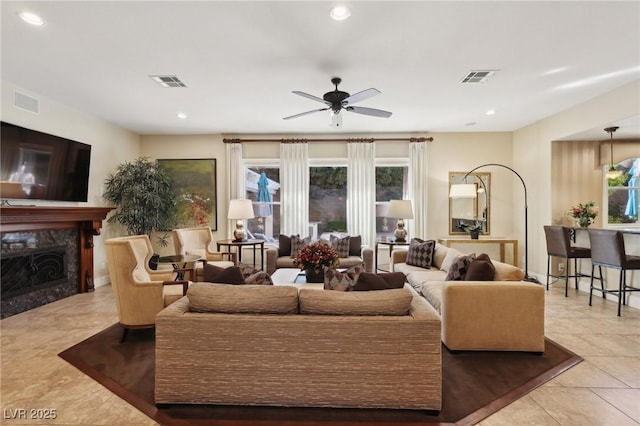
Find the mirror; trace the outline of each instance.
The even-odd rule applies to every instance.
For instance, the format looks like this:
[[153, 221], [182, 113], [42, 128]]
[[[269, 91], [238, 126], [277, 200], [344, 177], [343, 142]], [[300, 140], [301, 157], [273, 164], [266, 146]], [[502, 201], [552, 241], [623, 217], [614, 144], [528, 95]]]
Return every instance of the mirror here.
[[449, 219], [450, 225], [449, 234], [466, 234], [468, 233], [458, 227], [463, 223], [472, 224], [477, 221], [482, 225], [482, 234], [490, 235], [490, 181], [491, 173], [487, 173], [477, 172], [471, 173], [463, 180], [467, 172], [449, 172], [449, 191], [452, 184], [472, 184], [476, 186], [477, 198], [449, 198]]

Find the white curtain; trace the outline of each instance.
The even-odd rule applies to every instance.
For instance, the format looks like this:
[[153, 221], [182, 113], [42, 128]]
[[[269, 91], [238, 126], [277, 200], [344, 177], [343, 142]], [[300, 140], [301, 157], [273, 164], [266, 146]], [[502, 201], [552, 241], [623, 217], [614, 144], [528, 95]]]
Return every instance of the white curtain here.
[[372, 246], [375, 240], [375, 203], [376, 199], [375, 166], [375, 144], [368, 142], [349, 142], [348, 147], [347, 190], [347, 217], [348, 231], [350, 235], [361, 235], [363, 244]]
[[[227, 166], [227, 199], [224, 204], [222, 209], [218, 209], [226, 219], [228, 210], [229, 200], [233, 199], [246, 198], [245, 175], [242, 146], [242, 143], [225, 143], [226, 150]], [[227, 232], [229, 239], [233, 234], [235, 227], [235, 220], [228, 220], [227, 228]]]
[[281, 197], [281, 234], [287, 235], [298, 234], [302, 237], [306, 237], [309, 233], [308, 223], [309, 213], [309, 176], [308, 153], [308, 144], [305, 142], [280, 143], [280, 176], [282, 192]]
[[412, 200], [414, 212], [414, 220], [407, 223], [407, 229], [410, 237], [428, 238], [427, 232], [428, 228], [427, 225], [428, 219], [427, 215], [428, 209], [428, 177], [427, 142], [409, 142], [408, 199]]

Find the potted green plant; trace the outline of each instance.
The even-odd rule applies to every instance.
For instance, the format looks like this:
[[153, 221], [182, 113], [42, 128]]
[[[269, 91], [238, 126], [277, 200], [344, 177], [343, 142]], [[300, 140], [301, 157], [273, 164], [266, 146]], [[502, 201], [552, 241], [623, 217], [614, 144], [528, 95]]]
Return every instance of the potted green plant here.
[[463, 222], [458, 225], [458, 228], [466, 232], [469, 232], [471, 239], [479, 239], [479, 234], [483, 232], [483, 225], [481, 221], [476, 221], [473, 223], [469, 223]]
[[[116, 222], [125, 227], [130, 235], [138, 235], [147, 234], [151, 239], [153, 231], [160, 231], [174, 228], [174, 223], [176, 200], [171, 179], [156, 162], [142, 156], [133, 162], [126, 162], [119, 165], [114, 173], [110, 174], [105, 182], [104, 198], [115, 205], [117, 209], [113, 215], [109, 217], [108, 222]], [[165, 232], [164, 236], [158, 237], [157, 243], [162, 247], [167, 247], [169, 234]]]

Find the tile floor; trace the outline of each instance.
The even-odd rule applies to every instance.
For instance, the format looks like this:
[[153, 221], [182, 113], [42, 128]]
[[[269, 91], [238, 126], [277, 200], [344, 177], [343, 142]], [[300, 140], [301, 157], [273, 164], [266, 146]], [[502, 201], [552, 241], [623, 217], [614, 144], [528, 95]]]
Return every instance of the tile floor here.
[[[153, 421], [99, 384], [58, 357], [58, 353], [116, 322], [117, 315], [111, 290], [107, 285], [91, 293], [80, 294], [0, 321], [1, 338], [0, 405], [2, 409], [0, 424], [31, 425], [63, 424], [68, 425], [154, 425]], [[588, 297], [585, 293], [573, 291], [565, 299], [563, 283], [559, 282], [547, 294], [545, 335], [585, 358], [583, 362], [483, 421], [480, 425], [640, 425], [640, 310], [626, 307], [621, 318], [617, 318], [615, 303], [596, 298], [593, 307], [588, 307]], [[55, 410], [55, 419], [31, 420], [31, 414], [51, 415], [51, 410]], [[25, 409], [26, 419], [19, 418]]]

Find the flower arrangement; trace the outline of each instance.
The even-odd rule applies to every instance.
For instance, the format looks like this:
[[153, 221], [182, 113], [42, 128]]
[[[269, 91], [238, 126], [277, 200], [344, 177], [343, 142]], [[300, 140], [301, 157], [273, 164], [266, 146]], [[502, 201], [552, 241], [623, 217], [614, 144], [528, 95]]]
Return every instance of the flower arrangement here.
[[598, 208], [593, 201], [585, 203], [580, 203], [576, 206], [571, 207], [568, 212], [568, 214], [577, 220], [578, 226], [583, 227], [587, 227], [592, 224], [594, 220], [598, 214]]
[[316, 270], [321, 270], [323, 266], [334, 268], [339, 264], [338, 253], [328, 244], [317, 242], [304, 247], [297, 252], [294, 263], [302, 270], [312, 268]]

